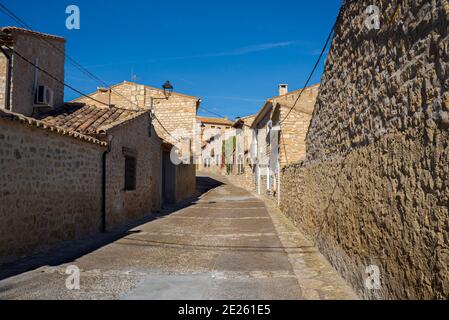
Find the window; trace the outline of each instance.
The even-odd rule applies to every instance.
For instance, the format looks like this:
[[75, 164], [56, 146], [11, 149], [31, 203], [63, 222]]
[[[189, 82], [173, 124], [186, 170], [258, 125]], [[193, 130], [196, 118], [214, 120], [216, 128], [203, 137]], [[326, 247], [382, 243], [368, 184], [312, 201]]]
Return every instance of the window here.
[[135, 157], [127, 156], [125, 154], [125, 186], [124, 190], [127, 191], [132, 191], [136, 190], [136, 159]]

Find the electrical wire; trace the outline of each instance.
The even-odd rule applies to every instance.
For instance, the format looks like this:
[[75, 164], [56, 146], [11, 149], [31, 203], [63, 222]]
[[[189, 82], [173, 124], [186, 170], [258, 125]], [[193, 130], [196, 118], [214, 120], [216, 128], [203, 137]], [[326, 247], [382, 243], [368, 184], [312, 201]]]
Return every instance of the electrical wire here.
[[[72, 86], [59, 79], [44, 69], [38, 66], [34, 63], [25, 57], [16, 50], [12, 48], [7, 45], [3, 45], [16, 55], [23, 60], [57, 82], [79, 94], [82, 96], [100, 104], [110, 107], [110, 105], [106, 103], [96, 99], [86, 94]], [[152, 116], [159, 124], [165, 132], [171, 136], [176, 142], [182, 142], [170, 133], [156, 116], [153, 113]], [[138, 110], [130, 109], [119, 107], [114, 106], [115, 109], [134, 112], [138, 112], [143, 109]]]
[[[64, 57], [68, 59], [70, 63], [86, 75], [92, 79], [96, 81], [124, 99], [132, 105], [136, 106], [139, 110], [142, 108], [130, 100], [127, 97], [113, 89], [111, 86], [94, 74], [84, 67], [73, 58], [62, 50], [50, 42], [43, 38], [39, 39], [44, 42], [55, 50]], [[109, 106], [109, 105], [105, 103], [93, 98], [88, 95], [83, 93], [79, 90], [55, 77], [46, 71], [40, 68], [30, 61], [21, 55], [17, 51], [11, 50], [23, 59], [56, 81], [62, 84], [77, 93], [98, 103]], [[24, 20], [19, 17], [11, 10], [1, 3], [0, 4], [0, 10], [24, 27], [30, 30], [35, 32], [31, 26], [27, 24]], [[175, 138], [163, 125], [156, 115], [152, 113], [152, 115], [158, 122], [165, 132], [167, 132], [176, 142], [182, 142]], [[129, 111], [137, 111], [135, 110], [116, 107], [115, 108], [124, 110]], [[10, 50], [12, 49], [8, 47]]]

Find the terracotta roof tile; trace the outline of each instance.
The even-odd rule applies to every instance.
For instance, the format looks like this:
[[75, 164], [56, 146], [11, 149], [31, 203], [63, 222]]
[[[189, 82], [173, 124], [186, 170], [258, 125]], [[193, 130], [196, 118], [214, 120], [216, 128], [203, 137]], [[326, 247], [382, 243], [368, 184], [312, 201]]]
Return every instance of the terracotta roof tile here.
[[145, 111], [133, 111], [119, 108], [113, 106], [109, 107], [103, 106], [99, 107], [94, 105], [88, 105], [80, 103], [67, 103], [61, 107], [52, 111], [38, 115], [36, 118], [46, 123], [64, 128], [66, 130], [80, 133], [97, 137], [112, 128], [146, 113]]
[[107, 142], [99, 140], [99, 139], [73, 131], [67, 130], [63, 128], [56, 125], [52, 125], [44, 121], [41, 121], [34, 118], [23, 116], [23, 115], [4, 110], [0, 110], [0, 119], [4, 119], [18, 122], [32, 127], [50, 131], [77, 139], [102, 146], [107, 146]]

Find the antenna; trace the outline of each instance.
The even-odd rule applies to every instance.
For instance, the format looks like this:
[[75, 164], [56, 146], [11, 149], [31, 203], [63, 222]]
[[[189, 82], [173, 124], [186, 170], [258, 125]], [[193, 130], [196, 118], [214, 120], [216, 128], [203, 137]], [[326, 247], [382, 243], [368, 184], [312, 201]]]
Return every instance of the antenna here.
[[131, 81], [133, 82], [137, 82], [138, 77], [136, 76], [138, 75], [134, 74], [134, 69], [131, 69]]

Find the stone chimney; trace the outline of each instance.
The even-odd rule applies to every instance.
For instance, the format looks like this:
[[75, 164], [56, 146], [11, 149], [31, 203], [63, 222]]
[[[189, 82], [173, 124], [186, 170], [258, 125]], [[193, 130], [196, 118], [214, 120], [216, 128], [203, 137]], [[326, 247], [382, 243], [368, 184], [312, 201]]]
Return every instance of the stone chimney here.
[[112, 93], [110, 88], [101, 87], [97, 87], [97, 91], [98, 93], [95, 97], [97, 100], [101, 102], [110, 107], [111, 105], [111, 93]]
[[280, 96], [284, 95], [288, 93], [288, 84], [279, 84], [278, 86], [279, 92], [279, 96]]

